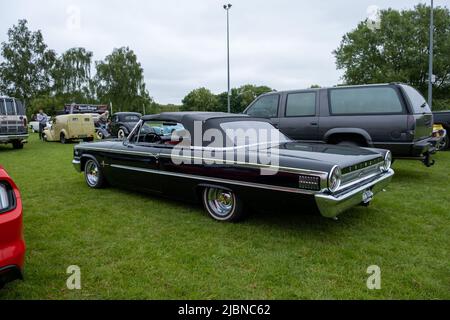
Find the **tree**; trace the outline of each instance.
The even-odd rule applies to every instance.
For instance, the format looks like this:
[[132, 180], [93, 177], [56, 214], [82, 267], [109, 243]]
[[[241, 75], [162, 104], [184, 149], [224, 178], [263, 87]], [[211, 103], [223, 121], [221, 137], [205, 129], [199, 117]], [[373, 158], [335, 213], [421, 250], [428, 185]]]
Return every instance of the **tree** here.
[[[420, 4], [412, 10], [398, 11], [391, 9], [381, 11], [381, 21], [380, 28], [372, 30], [365, 22], [360, 22], [356, 29], [346, 34], [343, 38], [339, 47], [333, 52], [336, 58], [337, 68], [345, 71], [343, 80], [348, 84], [403, 82], [408, 83], [417, 88], [425, 95], [427, 91], [428, 70], [430, 7]], [[435, 98], [450, 98], [450, 11], [446, 8], [439, 7], [435, 9], [434, 62], [434, 73], [436, 75], [435, 92]]]
[[4, 94], [10, 95], [20, 99], [27, 103], [34, 97], [42, 94], [49, 93], [52, 83], [51, 70], [55, 64], [56, 58], [55, 52], [47, 48], [40, 30], [33, 32], [28, 29], [27, 20], [19, 20], [18, 24], [9, 29], [7, 33], [8, 37], [8, 41], [1, 43], [1, 53], [4, 60], [0, 65], [0, 91]]
[[217, 111], [218, 103], [217, 97], [207, 89], [202, 87], [194, 90], [189, 93], [182, 101], [183, 105], [182, 106], [182, 111]]
[[96, 69], [97, 73], [95, 79], [98, 99], [105, 102], [112, 102], [115, 110], [137, 111], [141, 112], [144, 106], [149, 107], [152, 101], [146, 88], [144, 77], [144, 71], [137, 59], [135, 53], [127, 47], [123, 47], [118, 49], [114, 49], [113, 53], [105, 58], [105, 60], [96, 63]]
[[[273, 91], [270, 87], [264, 86], [258, 86], [247, 84], [237, 88], [231, 89], [231, 94], [230, 105], [232, 113], [239, 113], [243, 111], [259, 96], [266, 93]], [[224, 92], [218, 95], [219, 105], [219, 110], [225, 112], [227, 111], [227, 92]]]
[[238, 90], [239, 94], [241, 98], [240, 99], [240, 110], [237, 112], [242, 112], [245, 108], [259, 96], [266, 93], [273, 91], [274, 90], [269, 87], [265, 86], [257, 86], [249, 84], [239, 87]]
[[57, 93], [72, 93], [76, 92], [81, 93], [85, 93], [91, 88], [89, 88], [91, 77], [91, 69], [93, 53], [83, 48], [72, 48], [63, 53], [60, 58], [57, 59], [55, 66], [52, 72], [55, 81], [54, 88]]

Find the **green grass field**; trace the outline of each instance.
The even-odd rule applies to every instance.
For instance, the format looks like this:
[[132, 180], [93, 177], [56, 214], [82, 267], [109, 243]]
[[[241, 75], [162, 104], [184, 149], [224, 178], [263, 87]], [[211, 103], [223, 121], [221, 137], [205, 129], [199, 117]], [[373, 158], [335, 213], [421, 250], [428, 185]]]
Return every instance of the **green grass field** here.
[[[24, 203], [24, 218], [27, 249], [25, 280], [8, 284], [0, 293], [0, 299], [450, 299], [450, 152], [438, 153], [436, 167], [427, 168], [417, 161], [399, 161], [394, 164], [396, 175], [387, 192], [378, 195], [370, 208], [356, 208], [342, 215], [337, 222], [314, 216], [302, 214], [302, 208], [293, 208], [292, 212], [283, 212], [258, 214], [239, 224], [226, 224], [215, 222], [204, 214], [201, 207], [111, 188], [97, 191], [88, 189], [81, 174], [76, 173], [71, 164], [73, 145], [40, 142], [34, 134], [23, 150], [17, 152], [8, 146], [0, 146], [0, 162], [20, 187]], [[66, 268], [71, 265], [79, 265], [82, 273], [82, 290], [69, 291], [66, 286]], [[382, 290], [368, 290], [366, 269], [371, 265], [381, 266]]]

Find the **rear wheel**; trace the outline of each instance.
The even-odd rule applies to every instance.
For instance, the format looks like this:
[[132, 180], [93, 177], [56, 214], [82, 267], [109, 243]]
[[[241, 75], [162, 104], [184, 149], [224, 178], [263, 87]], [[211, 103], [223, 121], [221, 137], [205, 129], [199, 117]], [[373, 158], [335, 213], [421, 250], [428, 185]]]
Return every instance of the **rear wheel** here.
[[96, 133], [97, 138], [98, 140], [102, 140], [104, 139], [104, 135], [99, 129]]
[[243, 204], [239, 197], [232, 191], [219, 188], [208, 187], [203, 189], [202, 200], [203, 198], [203, 204], [209, 215], [214, 219], [219, 221], [230, 222], [236, 222], [243, 219], [244, 215]]
[[121, 127], [118, 131], [118, 138], [122, 140], [124, 140], [126, 137], [127, 136], [125, 130], [122, 128]]
[[60, 142], [63, 144], [65, 144], [67, 141], [63, 132], [62, 134], [61, 132], [60, 137]]
[[16, 149], [23, 149], [24, 145], [21, 141], [13, 141], [13, 148]]
[[97, 189], [101, 188], [105, 186], [105, 181], [104, 176], [97, 161], [92, 159], [90, 159], [86, 162], [84, 170], [85, 180], [89, 187], [92, 188]]

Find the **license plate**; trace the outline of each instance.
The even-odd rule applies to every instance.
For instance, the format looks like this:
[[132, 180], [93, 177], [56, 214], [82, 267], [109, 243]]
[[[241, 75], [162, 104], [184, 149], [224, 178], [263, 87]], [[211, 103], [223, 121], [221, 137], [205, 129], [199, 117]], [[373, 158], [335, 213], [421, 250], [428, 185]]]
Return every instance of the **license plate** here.
[[368, 190], [364, 191], [364, 192], [362, 196], [362, 201], [364, 204], [368, 204], [369, 203], [373, 200], [374, 194], [371, 190]]

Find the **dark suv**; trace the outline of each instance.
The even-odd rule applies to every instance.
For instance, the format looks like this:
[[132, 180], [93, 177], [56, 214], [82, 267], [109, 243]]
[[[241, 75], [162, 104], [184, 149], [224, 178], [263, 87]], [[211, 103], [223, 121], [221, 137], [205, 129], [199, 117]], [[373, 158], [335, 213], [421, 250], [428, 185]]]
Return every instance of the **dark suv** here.
[[22, 149], [25, 142], [28, 137], [27, 120], [24, 105], [18, 100], [13, 98], [7, 97], [0, 97], [0, 144], [6, 144], [11, 143], [15, 149]]
[[267, 118], [285, 134], [295, 140], [320, 142], [334, 144], [390, 149], [396, 159], [420, 159], [429, 167], [434, 163], [429, 156], [436, 151], [434, 146], [436, 142], [432, 137], [433, 125], [433, 115], [428, 105], [422, 95], [412, 87], [404, 84], [388, 84], [352, 86], [288, 91], [284, 92], [272, 92], [259, 97], [243, 112], [251, 116]]

